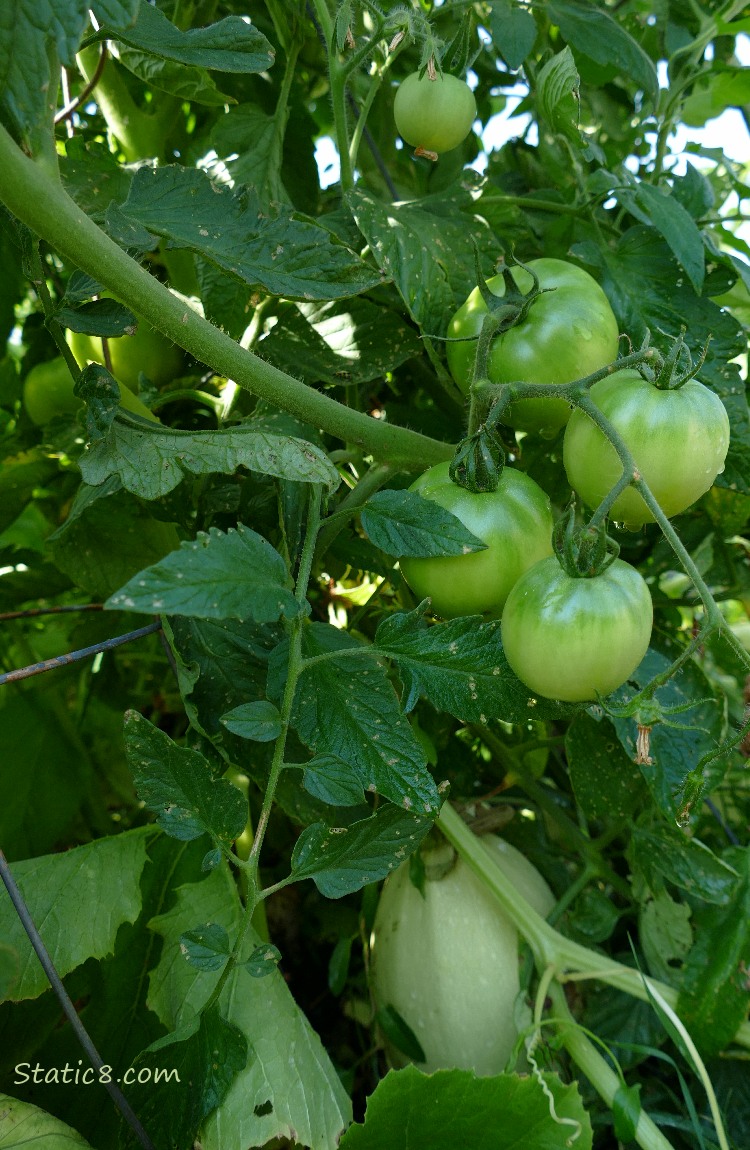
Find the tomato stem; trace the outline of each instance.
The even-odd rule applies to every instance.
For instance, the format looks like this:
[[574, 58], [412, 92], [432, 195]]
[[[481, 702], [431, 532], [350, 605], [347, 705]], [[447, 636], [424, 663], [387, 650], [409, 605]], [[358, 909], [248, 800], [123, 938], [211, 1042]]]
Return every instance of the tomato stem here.
[[42, 169], [24, 155], [5, 129], [0, 125], [0, 198], [17, 218], [50, 243], [59, 254], [108, 288], [124, 303], [193, 356], [260, 397], [368, 453], [412, 471], [450, 459], [452, 446], [408, 429], [394, 426], [352, 410], [288, 375], [251, 353], [188, 307], [109, 238]]
[[[303, 669], [302, 638], [305, 615], [301, 610], [290, 624], [289, 658], [286, 678], [280, 711], [282, 730], [275, 742], [269, 776], [251, 848], [243, 867], [243, 873], [247, 886], [247, 897], [244, 920], [230, 955], [204, 1008], [209, 1009], [218, 999], [231, 972], [238, 962], [257, 907], [269, 892], [260, 890], [258, 870], [259, 858], [272, 810], [276, 791], [284, 765], [284, 756], [297, 684]], [[320, 511], [323, 487], [316, 484], [310, 487], [307, 526], [295, 589], [295, 597], [300, 605], [306, 602], [307, 593], [320, 521]]]
[[[584, 1073], [608, 1107], [612, 1109], [618, 1092], [623, 1084], [622, 1078], [615, 1073], [574, 1019], [568, 1007], [563, 990], [559, 985], [552, 983], [547, 991], [552, 1000], [554, 1012], [550, 1020], [555, 1025], [565, 1047], [576, 1066]], [[642, 1109], [639, 1114], [634, 1136], [635, 1140], [643, 1150], [673, 1150], [673, 1147], [648, 1115]]]
[[[508, 917], [531, 948], [538, 969], [542, 970], [551, 964], [556, 968], [558, 981], [573, 981], [594, 978], [644, 1001], [652, 1001], [654, 989], [673, 1010], [678, 998], [676, 990], [625, 965], [610, 959], [564, 937], [551, 926], [531, 907], [484, 849], [477, 838], [452, 806], [445, 802], [436, 824], [472, 870], [495, 896]], [[737, 1044], [750, 1050], [750, 1023], [743, 1022], [733, 1038]]]

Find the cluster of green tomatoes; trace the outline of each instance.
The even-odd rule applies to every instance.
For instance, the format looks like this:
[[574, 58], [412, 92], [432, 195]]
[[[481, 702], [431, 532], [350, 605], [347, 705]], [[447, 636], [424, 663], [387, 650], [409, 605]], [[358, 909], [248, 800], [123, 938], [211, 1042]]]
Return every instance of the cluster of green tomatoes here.
[[[430, 598], [433, 612], [445, 619], [468, 615], [500, 618], [504, 653], [513, 671], [536, 694], [573, 703], [607, 695], [628, 680], [647, 651], [652, 629], [652, 601], [647, 585], [636, 569], [618, 558], [589, 577], [564, 569], [552, 549], [553, 522], [549, 496], [527, 475], [506, 465], [495, 491], [476, 494], [451, 481], [448, 463], [429, 468], [411, 488], [454, 514], [487, 548], [455, 557], [402, 558], [401, 571], [418, 599]], [[633, 369], [621, 369], [592, 385], [588, 395], [633, 455], [638, 472], [667, 518], [684, 511], [709, 489], [723, 468], [729, 444], [729, 419], [719, 396], [693, 378], [650, 381]], [[491, 384], [562, 385], [584, 378], [617, 361], [619, 328], [604, 291], [587, 272], [562, 260], [542, 258], [511, 270], [520, 292], [528, 294], [536, 275], [541, 290], [521, 322], [495, 338], [489, 349], [487, 376]], [[563, 462], [570, 486], [584, 504], [594, 511], [622, 478], [623, 468], [615, 448], [589, 415], [556, 396], [515, 400], [504, 415], [504, 422], [527, 433], [554, 436], [564, 427]], [[456, 382], [466, 394], [470, 389], [477, 337], [488, 308], [478, 288], [474, 290], [449, 323], [448, 365]], [[655, 518], [638, 490], [628, 485], [608, 510], [612, 519], [636, 530]], [[487, 282], [494, 294], [503, 296], [506, 282], [500, 275]]]

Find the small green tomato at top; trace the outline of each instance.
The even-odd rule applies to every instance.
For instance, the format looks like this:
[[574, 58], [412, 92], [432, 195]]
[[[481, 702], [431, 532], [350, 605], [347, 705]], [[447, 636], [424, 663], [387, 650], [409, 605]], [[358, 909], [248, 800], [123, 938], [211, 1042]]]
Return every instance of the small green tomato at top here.
[[409, 75], [397, 89], [394, 106], [394, 118], [398, 132], [405, 142], [415, 147], [417, 154], [436, 159], [438, 154], [451, 150], [461, 144], [470, 131], [477, 112], [474, 95], [466, 83], [457, 77], [448, 74], [438, 75], [431, 79], [427, 71], [422, 77], [416, 72]]

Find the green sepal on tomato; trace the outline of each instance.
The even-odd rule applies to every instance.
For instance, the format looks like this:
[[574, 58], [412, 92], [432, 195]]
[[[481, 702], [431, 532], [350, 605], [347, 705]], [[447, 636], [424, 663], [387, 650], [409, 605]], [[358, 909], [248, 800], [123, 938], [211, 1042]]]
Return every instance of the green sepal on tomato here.
[[653, 609], [649, 588], [636, 568], [617, 558], [600, 574], [592, 577], [573, 577], [565, 572], [556, 556], [538, 562], [519, 578], [509, 595], [502, 616], [501, 630], [504, 652], [511, 669], [529, 689], [540, 696], [570, 702], [593, 701], [598, 695], [606, 696], [628, 680], [647, 652], [652, 631]]
[[[604, 291], [587, 272], [568, 262], [551, 258], [530, 260], [526, 266], [536, 274], [543, 293], [532, 304], [523, 320], [495, 338], [490, 347], [487, 365], [487, 377], [492, 384], [520, 382], [539, 385], [561, 385], [582, 378], [616, 360], [618, 349], [618, 324]], [[477, 340], [487, 308], [479, 288], [475, 288], [450, 321], [447, 333], [448, 338], [447, 351], [448, 364], [453, 378], [464, 393], [468, 393], [472, 378]], [[565, 400], [553, 398], [519, 400], [511, 406], [503, 420], [512, 427], [552, 436], [567, 422], [571, 408]], [[534, 283], [530, 272], [516, 264], [510, 271], [520, 291], [527, 295]], [[505, 280], [499, 275], [487, 280], [489, 288], [501, 298], [505, 293]]]
[[[513, 1012], [520, 989], [518, 934], [492, 894], [446, 843], [424, 854], [425, 879], [423, 893], [411, 883], [409, 860], [391, 874], [384, 885], [373, 927], [371, 983], [377, 1008], [394, 1007], [418, 1040], [426, 1059], [416, 1064], [427, 1073], [450, 1068], [473, 1069], [477, 1075], [496, 1075], [504, 1070], [519, 1034]], [[518, 850], [493, 835], [482, 837], [482, 846], [532, 908], [545, 917], [556, 901], [542, 876]], [[409, 1060], [391, 1045], [388, 1052], [393, 1065], [402, 1066]]]
[[397, 90], [394, 103], [394, 119], [398, 133], [406, 143], [416, 148], [418, 152], [437, 155], [454, 149], [467, 137], [477, 113], [475, 97], [464, 80], [449, 74], [438, 75], [431, 79], [427, 72], [422, 76], [415, 72], [405, 78]]
[[[161, 387], [179, 375], [183, 365], [183, 354], [180, 348], [143, 320], [139, 320], [135, 333], [107, 340], [112, 375], [132, 391], [137, 391], [141, 372], [157, 387]], [[68, 330], [67, 335], [68, 343], [81, 369], [93, 362], [107, 366], [101, 337]], [[103, 292], [101, 298], [113, 298], [109, 293]]]
[[[716, 393], [692, 378], [676, 389], [661, 388], [642, 378], [638, 372], [627, 368], [591, 386], [589, 396], [619, 434], [631, 452], [641, 476], [668, 518], [681, 513], [707, 492], [724, 468], [731, 430], [726, 409]], [[596, 508], [622, 475], [622, 466], [614, 448], [585, 412], [575, 410], [565, 430], [563, 460], [569, 483], [589, 507]], [[611, 508], [610, 517], [634, 529], [655, 519], [640, 494], [632, 486], [620, 494]]]
[[[28, 372], [23, 385], [23, 403], [31, 421], [38, 426], [44, 425], [57, 416], [75, 414], [83, 405], [83, 400], [74, 393], [75, 382], [64, 358], [59, 356], [51, 360], [38, 364]], [[120, 404], [124, 409], [151, 421], [158, 422], [157, 418], [127, 386], [120, 382]]]
[[509, 592], [522, 573], [539, 559], [552, 554], [552, 517], [549, 496], [524, 473], [505, 466], [496, 491], [475, 494], [452, 483], [447, 462], [429, 468], [410, 488], [423, 497], [434, 501], [453, 514], [478, 538], [486, 544], [486, 549], [457, 556], [403, 557], [400, 562], [401, 571], [408, 585], [419, 599], [431, 598], [432, 611], [446, 619], [467, 615], [483, 615], [488, 618], [499, 617]]

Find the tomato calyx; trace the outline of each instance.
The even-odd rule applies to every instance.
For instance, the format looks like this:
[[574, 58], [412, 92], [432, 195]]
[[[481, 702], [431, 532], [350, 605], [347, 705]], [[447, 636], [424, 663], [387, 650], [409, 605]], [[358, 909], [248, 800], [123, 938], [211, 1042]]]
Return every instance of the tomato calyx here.
[[[478, 278], [477, 285], [487, 308], [489, 314], [501, 319], [501, 323], [496, 330], [496, 334], [502, 333], [525, 319], [532, 305], [541, 295], [556, 289], [552, 288], [541, 288], [539, 279], [534, 269], [511, 257], [510, 264], [504, 258], [498, 263], [496, 274], [502, 276], [505, 286], [505, 293], [500, 296], [492, 291], [480, 271], [478, 261], [478, 253], [475, 247], [475, 264]], [[532, 286], [528, 293], [520, 291], [511, 270], [513, 266], [519, 267], [532, 277]]]
[[[554, 288], [541, 288], [539, 278], [534, 269], [512, 258], [510, 264], [503, 259], [498, 265], [496, 274], [502, 277], [505, 287], [504, 295], [499, 295], [492, 291], [482, 273], [479, 261], [479, 252], [475, 242], [474, 249], [475, 269], [477, 277], [477, 287], [487, 308], [478, 337], [473, 376], [473, 382], [487, 381], [489, 376], [488, 361], [491, 346], [496, 338], [524, 321], [533, 305], [542, 295], [555, 290]], [[532, 280], [532, 286], [527, 293], [520, 291], [511, 271], [513, 265], [527, 272]]]
[[657, 373], [644, 373], [645, 377], [660, 390], [677, 390], [689, 381], [697, 376], [705, 361], [711, 337], [710, 333], [702, 349], [697, 363], [693, 365], [692, 355], [684, 340], [686, 328], [683, 326], [664, 359]]
[[572, 578], [595, 578], [603, 574], [618, 557], [620, 548], [616, 541], [607, 535], [604, 525], [591, 523], [581, 527], [576, 526], [575, 505], [572, 503], [557, 521], [553, 531], [553, 548], [556, 556], [565, 573]]
[[505, 463], [505, 452], [497, 426], [506, 404], [499, 402], [493, 406], [487, 419], [474, 433], [460, 441], [449, 466], [449, 475], [454, 484], [474, 494], [493, 492], [497, 490]]

